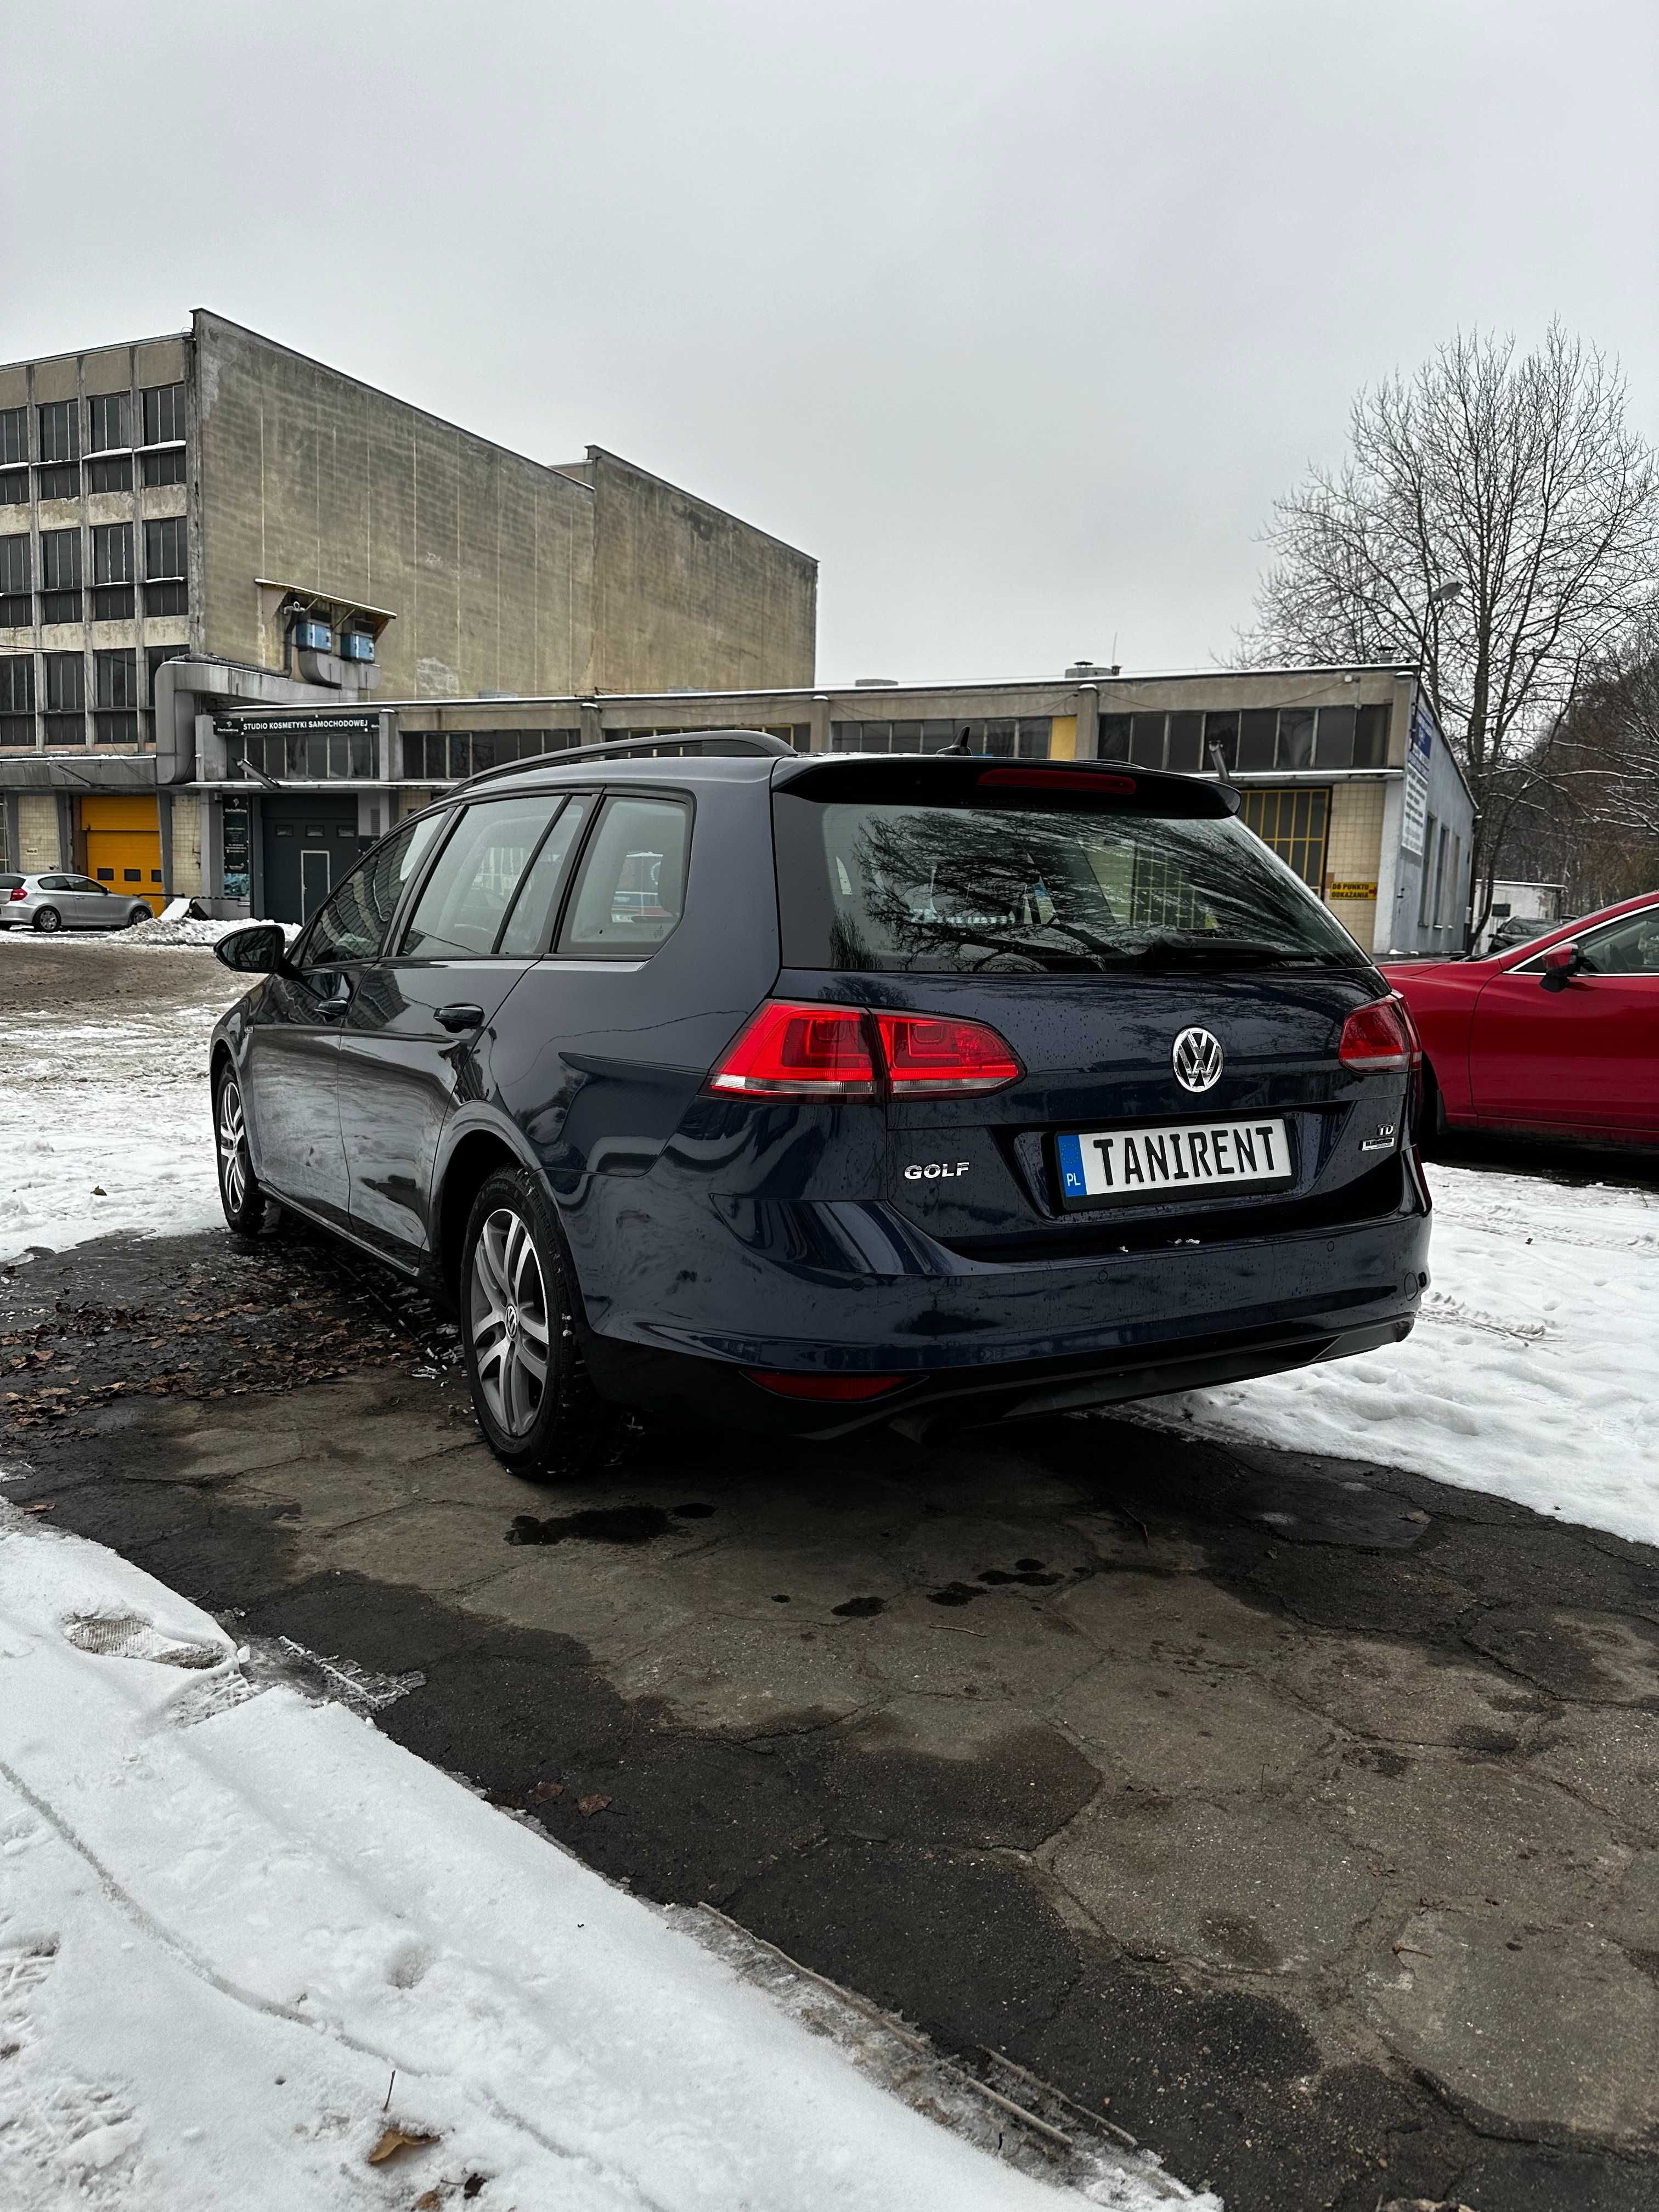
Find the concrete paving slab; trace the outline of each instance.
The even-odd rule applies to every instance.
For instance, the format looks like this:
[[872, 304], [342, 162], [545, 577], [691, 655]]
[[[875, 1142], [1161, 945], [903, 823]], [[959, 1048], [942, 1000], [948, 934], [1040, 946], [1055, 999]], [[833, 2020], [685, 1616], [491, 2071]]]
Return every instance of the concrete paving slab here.
[[1468, 1639], [1477, 1650], [1488, 1653], [1512, 1674], [1566, 1698], [1588, 1701], [1659, 1705], [1659, 1628], [1645, 1620], [1559, 1607], [1499, 1608], [1479, 1615], [1465, 1628]]
[[1498, 1763], [1447, 1752], [1410, 1754], [1372, 1746], [1350, 1746], [1332, 1760], [1325, 1774], [1310, 1779], [1304, 1798], [1306, 1817], [1393, 1869], [1392, 1893], [1428, 1903], [1468, 1899], [1540, 1922], [1598, 1922], [1626, 1875], [1633, 1852], [1615, 1840], [1604, 1817], [1516, 1761]]
[[829, 1790], [840, 1832], [867, 1840], [905, 1838], [920, 1845], [1032, 1851], [1079, 1813], [1100, 1787], [1100, 1774], [1058, 1729], [1036, 1721], [1023, 1706], [984, 1699], [906, 1696], [854, 1719], [840, 1732]]
[[1593, 1930], [1534, 1929], [1499, 1914], [1435, 1910], [1413, 1913], [1381, 1946], [1367, 1984], [1367, 2006], [1374, 2023], [1406, 2062], [1431, 2073], [1454, 2098], [1521, 2128], [1571, 2130], [1593, 2136], [1644, 2136], [1659, 2126], [1659, 1984]]
[[1195, 1791], [1212, 1799], [1232, 1791], [1255, 1792], [1285, 1782], [1303, 1763], [1332, 1742], [1333, 1724], [1282, 1698], [1271, 1684], [1240, 1670], [1164, 1655], [1154, 1660], [1118, 1656], [1101, 1662], [1072, 1685], [1053, 1707], [1057, 1719], [1118, 1778], [1131, 1780], [1144, 1790], [1176, 1796]]
[[303, 1520], [293, 1529], [295, 1566], [300, 1575], [324, 1570], [445, 1593], [460, 1593], [497, 1577], [512, 1557], [498, 1516], [469, 1508], [433, 1504], [410, 1504], [335, 1531], [309, 1529]]
[[1099, 1650], [1127, 1657], [1200, 1660], [1213, 1664], [1256, 1668], [1285, 1660], [1302, 1645], [1299, 1631], [1259, 1603], [1254, 1605], [1209, 1579], [1127, 1572], [1098, 1575], [1079, 1583], [1060, 1597], [1056, 1610]]
[[1339, 1960], [1384, 1896], [1385, 1886], [1364, 1852], [1331, 1845], [1296, 1815], [1291, 1805], [1230, 1799], [1224, 1804], [1121, 1790], [1101, 1793], [1064, 1832], [1045, 1859], [1054, 1876], [1093, 1920], [1136, 1957], [1264, 1976], [1302, 1974]]
[[1606, 1812], [1632, 1833], [1659, 1842], [1659, 1714], [1616, 1708], [1561, 1707], [1553, 1711], [1534, 1761], [1536, 1770]]
[[659, 1702], [680, 1724], [738, 1738], [813, 1730], [830, 1725], [872, 1702], [875, 1687], [858, 1663], [845, 1632], [763, 1625], [721, 1617], [691, 1620], [609, 1674], [615, 1691], [624, 1698]]
[[850, 1620], [836, 1631], [847, 1649], [855, 1653], [861, 1670], [889, 1692], [1018, 1698], [1037, 1711], [1097, 1662], [1095, 1651], [1054, 1608], [1032, 1604], [1022, 1595], [994, 1589], [966, 1607], [938, 1607], [925, 1594], [908, 1589], [877, 1613]]
[[1518, 1748], [1527, 1727], [1547, 1705], [1531, 1689], [1494, 1668], [1462, 1662], [1435, 1649], [1394, 1639], [1326, 1637], [1312, 1642], [1286, 1665], [1278, 1680], [1291, 1698], [1327, 1715], [1353, 1735], [1380, 1742], [1455, 1747], [1503, 1754]]
[[594, 1546], [505, 1552], [504, 1558], [518, 1561], [503, 1574], [471, 1586], [458, 1601], [465, 1613], [524, 1628], [579, 1638], [595, 1663], [605, 1668], [619, 1667], [694, 1619], [695, 1608], [670, 1578], [636, 1558]]

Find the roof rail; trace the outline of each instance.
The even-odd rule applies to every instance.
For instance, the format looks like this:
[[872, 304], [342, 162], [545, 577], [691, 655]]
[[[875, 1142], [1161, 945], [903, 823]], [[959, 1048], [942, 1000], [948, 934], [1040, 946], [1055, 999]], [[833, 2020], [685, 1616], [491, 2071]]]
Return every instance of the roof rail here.
[[767, 732], [733, 730], [658, 733], [544, 753], [478, 773], [454, 787], [464, 791], [480, 782], [545, 766], [562, 766], [571, 762], [603, 757], [612, 757], [670, 746], [720, 745], [737, 754], [768, 755], [793, 759], [800, 757], [793, 746]]

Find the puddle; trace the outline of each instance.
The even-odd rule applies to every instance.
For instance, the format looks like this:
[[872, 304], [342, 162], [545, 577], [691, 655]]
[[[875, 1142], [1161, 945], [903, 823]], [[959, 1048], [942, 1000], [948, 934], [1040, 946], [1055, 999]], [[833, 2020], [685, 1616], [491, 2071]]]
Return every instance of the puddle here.
[[541, 1519], [526, 1514], [514, 1516], [505, 1540], [516, 1545], [553, 1545], [569, 1540], [637, 1547], [673, 1532], [677, 1521], [710, 1517], [717, 1509], [695, 1501], [668, 1510], [646, 1504], [586, 1509], [568, 1515]]

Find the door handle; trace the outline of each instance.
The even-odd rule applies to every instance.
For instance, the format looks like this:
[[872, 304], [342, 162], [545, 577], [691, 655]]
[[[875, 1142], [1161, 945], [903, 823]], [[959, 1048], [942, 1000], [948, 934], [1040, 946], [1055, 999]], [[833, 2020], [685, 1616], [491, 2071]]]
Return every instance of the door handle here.
[[319, 1001], [315, 1011], [319, 1018], [326, 1021], [337, 1021], [343, 1018], [350, 1010], [351, 1000], [349, 993], [342, 993]]
[[482, 1028], [484, 1019], [483, 1009], [479, 1006], [469, 1003], [452, 1003], [436, 1009], [435, 1019], [447, 1031], [457, 1033]]

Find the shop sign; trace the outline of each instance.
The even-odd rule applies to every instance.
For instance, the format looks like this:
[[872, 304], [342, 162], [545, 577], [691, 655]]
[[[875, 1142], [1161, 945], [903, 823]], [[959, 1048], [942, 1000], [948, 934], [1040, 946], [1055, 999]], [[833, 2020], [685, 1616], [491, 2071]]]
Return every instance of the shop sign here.
[[1332, 900], [1368, 901], [1375, 899], [1377, 894], [1376, 882], [1355, 882], [1343, 881], [1332, 883], [1328, 888], [1328, 897]]
[[1430, 768], [1432, 757], [1434, 719], [1427, 703], [1419, 692], [1413, 700], [1406, 759], [1401, 843], [1403, 851], [1419, 859], [1423, 854], [1425, 839]]

